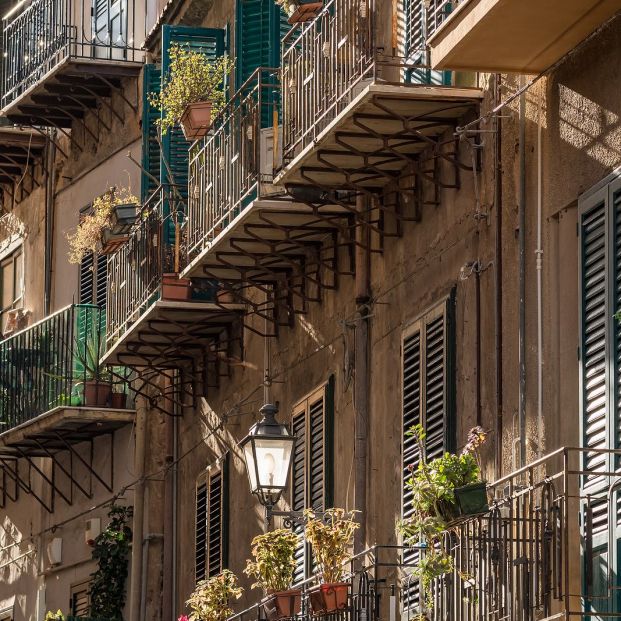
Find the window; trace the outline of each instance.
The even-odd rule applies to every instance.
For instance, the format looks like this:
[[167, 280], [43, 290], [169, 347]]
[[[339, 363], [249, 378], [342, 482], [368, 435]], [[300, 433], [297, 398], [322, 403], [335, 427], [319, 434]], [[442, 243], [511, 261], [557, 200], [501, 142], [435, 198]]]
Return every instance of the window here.
[[196, 519], [195, 542], [195, 576], [196, 582], [214, 576], [222, 571], [226, 566], [227, 547], [226, 526], [228, 519], [227, 492], [227, 471], [228, 455], [220, 466], [210, 468], [198, 481], [196, 487]]
[[584, 521], [592, 524], [592, 543], [584, 552], [584, 574], [592, 577], [584, 584], [589, 601], [589, 610], [605, 613], [618, 608], [619, 575], [615, 577], [612, 584], [608, 584], [610, 567], [616, 567], [619, 561], [618, 528], [621, 523], [621, 497], [617, 489], [608, 489], [613, 480], [599, 472], [613, 472], [619, 468], [619, 457], [613, 454], [599, 453], [594, 450], [618, 448], [621, 438], [620, 430], [621, 390], [621, 324], [615, 316], [621, 309], [621, 177], [617, 175], [606, 180], [580, 198], [579, 205], [580, 297], [580, 397], [582, 446], [592, 450], [583, 454], [582, 468], [589, 474], [582, 478], [583, 491], [581, 497], [604, 498], [605, 502], [583, 503]]
[[90, 597], [89, 593], [90, 581], [85, 581], [80, 583], [72, 585], [70, 588], [70, 605], [71, 615], [75, 617], [88, 617], [90, 612]]
[[23, 304], [23, 265], [24, 265], [22, 248], [21, 247], [16, 250], [6, 257], [0, 260], [0, 328], [3, 333], [5, 332], [8, 312], [13, 309], [21, 308]]
[[[455, 448], [455, 409], [454, 405], [455, 379], [454, 352], [454, 296], [447, 299], [410, 325], [403, 335], [402, 350], [402, 488], [401, 512], [403, 520], [411, 516], [411, 494], [405, 483], [410, 477], [409, 467], [418, 465], [421, 456], [415, 439], [408, 435], [408, 429], [420, 423], [426, 431], [424, 450], [426, 459], [433, 459]], [[411, 586], [403, 589], [404, 607], [408, 608], [417, 607], [419, 595], [417, 585], [413, 581]], [[418, 552], [410, 548], [404, 551], [404, 563], [411, 566], [416, 562]]]
[[[292, 480], [291, 507], [293, 511], [301, 511], [311, 507], [319, 511], [329, 508], [332, 503], [332, 442], [334, 387], [334, 380], [332, 376], [329, 381], [297, 404], [293, 410], [292, 423], [292, 433], [296, 439], [292, 461], [291, 482]], [[310, 574], [310, 554], [307, 546], [301, 544], [296, 554], [297, 567], [294, 576], [294, 583], [302, 580]], [[299, 534], [302, 530], [303, 526], [298, 525], [293, 529]]]
[[0, 610], [0, 621], [13, 621], [14, 617], [13, 612], [13, 606], [10, 607], [5, 609]]

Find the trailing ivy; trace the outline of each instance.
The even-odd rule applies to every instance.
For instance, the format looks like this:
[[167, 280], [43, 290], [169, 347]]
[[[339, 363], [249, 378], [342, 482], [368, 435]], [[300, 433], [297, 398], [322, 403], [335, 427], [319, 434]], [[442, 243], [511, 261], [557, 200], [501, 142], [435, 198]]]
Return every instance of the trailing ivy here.
[[126, 584], [132, 531], [128, 524], [133, 514], [133, 508], [113, 505], [108, 515], [111, 519], [109, 525], [95, 540], [92, 558], [98, 562], [98, 569], [91, 575], [90, 594], [91, 606], [90, 615], [94, 617], [103, 618], [113, 621], [123, 621], [122, 613], [126, 598]]

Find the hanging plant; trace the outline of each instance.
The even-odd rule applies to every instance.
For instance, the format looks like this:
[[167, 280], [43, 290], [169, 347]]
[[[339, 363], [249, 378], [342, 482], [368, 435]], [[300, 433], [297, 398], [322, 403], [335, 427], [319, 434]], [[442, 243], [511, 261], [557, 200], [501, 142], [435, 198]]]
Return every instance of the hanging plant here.
[[200, 580], [186, 603], [191, 611], [189, 618], [185, 617], [186, 621], [224, 621], [234, 612], [230, 607], [231, 600], [240, 598], [244, 590], [238, 584], [237, 576], [229, 570], [224, 570], [219, 574], [207, 580]]
[[70, 249], [68, 255], [70, 264], [80, 264], [86, 255], [99, 252], [101, 248], [102, 233], [112, 227], [115, 208], [120, 205], [137, 205], [139, 201], [128, 188], [120, 188], [112, 187], [104, 194], [94, 199], [91, 212], [81, 218], [76, 230], [67, 236]]
[[169, 49], [170, 65], [169, 75], [165, 76], [163, 87], [159, 93], [150, 93], [148, 97], [150, 105], [163, 112], [163, 117], [157, 121], [164, 135], [180, 122], [188, 106], [200, 102], [210, 102], [210, 116], [216, 116], [224, 107], [226, 103], [225, 86], [229, 75], [234, 65], [233, 61], [226, 55], [213, 60], [202, 53], [174, 43]]
[[92, 580], [90, 587], [91, 607], [90, 616], [104, 618], [110, 621], [122, 621], [122, 612], [125, 605], [130, 547], [132, 532], [128, 524], [133, 514], [133, 508], [114, 505], [108, 514], [111, 520], [108, 526], [95, 540], [92, 557], [98, 564], [98, 568], [91, 576]]

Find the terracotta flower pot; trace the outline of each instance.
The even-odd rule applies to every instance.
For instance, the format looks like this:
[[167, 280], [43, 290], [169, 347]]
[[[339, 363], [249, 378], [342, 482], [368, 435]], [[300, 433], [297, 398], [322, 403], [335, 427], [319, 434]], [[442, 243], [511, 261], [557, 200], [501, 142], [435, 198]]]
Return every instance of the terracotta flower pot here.
[[111, 407], [114, 409], [126, 409], [127, 405], [127, 393], [117, 393], [113, 392], [111, 398]]
[[208, 101], [206, 102], [200, 102], [189, 104], [186, 108], [180, 120], [180, 123], [186, 140], [193, 141], [203, 137], [207, 134], [211, 126], [211, 119], [212, 103]]
[[187, 278], [179, 278], [178, 274], [174, 273], [164, 273], [162, 276], [161, 295], [162, 299], [169, 300], [187, 301], [191, 299], [191, 281]]
[[234, 304], [235, 300], [233, 292], [224, 289], [220, 289], [217, 294], [217, 301], [222, 304]]
[[262, 602], [266, 617], [270, 621], [276, 621], [280, 619], [292, 617], [301, 613], [301, 590], [297, 589], [292, 589], [287, 591], [277, 592], [269, 594]]
[[348, 604], [348, 596], [350, 587], [350, 583], [328, 583], [319, 585], [310, 590], [309, 595], [313, 614], [323, 614], [336, 612], [347, 609]]
[[316, 17], [323, 6], [323, 2], [302, 2], [290, 16], [288, 19], [288, 23], [292, 25], [298, 23], [307, 22]]
[[101, 245], [102, 247], [100, 253], [104, 255], [112, 254], [128, 241], [129, 238], [127, 233], [119, 233], [112, 229], [107, 228], [102, 231], [101, 238]]
[[84, 405], [86, 406], [109, 407], [112, 396], [112, 388], [111, 384], [101, 382], [97, 380], [88, 380], [84, 382]]

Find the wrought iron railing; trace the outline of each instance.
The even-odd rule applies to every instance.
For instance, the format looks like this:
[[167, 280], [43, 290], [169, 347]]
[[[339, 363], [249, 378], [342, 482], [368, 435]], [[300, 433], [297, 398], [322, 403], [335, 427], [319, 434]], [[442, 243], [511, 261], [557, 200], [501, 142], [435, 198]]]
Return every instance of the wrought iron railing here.
[[188, 250], [191, 259], [202, 250], [225, 228], [233, 221], [253, 199], [278, 193], [278, 189], [272, 183], [274, 170], [277, 166], [281, 133], [279, 129], [280, 75], [278, 69], [258, 68], [237, 92], [214, 121], [212, 129], [204, 140], [196, 144], [192, 149], [189, 174], [188, 227]]
[[179, 192], [172, 186], [159, 186], [148, 199], [142, 209], [140, 217], [130, 234], [128, 241], [109, 257], [108, 264], [107, 306], [106, 319], [106, 348], [110, 347], [127, 328], [141, 316], [148, 307], [160, 297], [163, 273], [178, 273], [186, 266], [186, 246], [183, 222], [186, 205]]
[[22, 2], [3, 19], [2, 97], [2, 108], [8, 105], [68, 58], [134, 62], [142, 62], [143, 54], [134, 39], [143, 17], [141, 5], [134, 0], [118, 0], [114, 2], [94, 2], [79, 0], [35, 0], [31, 3]]
[[99, 307], [92, 305], [71, 305], [0, 342], [0, 434], [59, 406], [78, 406], [84, 403], [84, 386], [86, 381], [94, 379], [98, 371], [95, 366], [103, 349], [103, 316]]
[[283, 160], [285, 164], [316, 139], [319, 135], [355, 98], [367, 84], [380, 80], [385, 83], [419, 85], [436, 84], [451, 86], [452, 73], [431, 71], [426, 40], [447, 17], [456, 3], [443, 0], [412, 0], [406, 13], [398, 16], [405, 29], [395, 28], [392, 43], [394, 52], [378, 45], [377, 28], [386, 28], [386, 10], [391, 5], [373, 0], [328, 0], [315, 19], [292, 31], [283, 40], [282, 57], [283, 113]]

